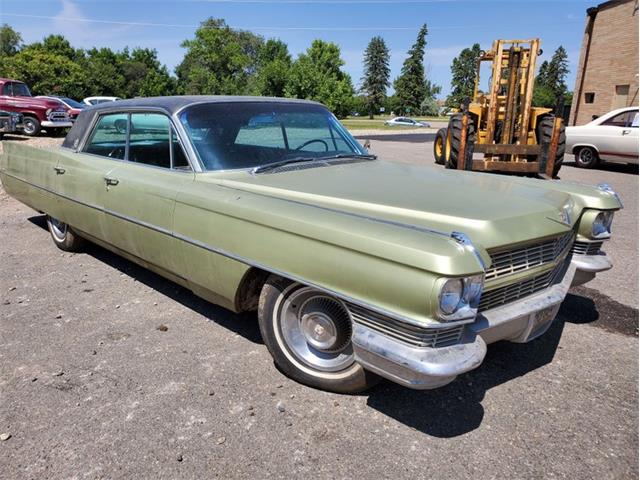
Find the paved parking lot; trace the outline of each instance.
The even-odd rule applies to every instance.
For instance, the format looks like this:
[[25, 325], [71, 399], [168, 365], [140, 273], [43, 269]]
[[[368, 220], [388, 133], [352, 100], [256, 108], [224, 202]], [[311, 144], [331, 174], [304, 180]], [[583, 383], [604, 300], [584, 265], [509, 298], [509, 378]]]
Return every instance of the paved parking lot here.
[[[615, 236], [608, 249], [617, 266], [597, 281], [573, 290], [563, 305], [559, 318], [545, 336], [527, 345], [493, 344], [483, 365], [440, 390], [416, 392], [385, 382], [365, 394], [349, 396], [320, 392], [296, 384], [277, 372], [261, 340], [255, 314], [235, 315], [201, 300], [182, 288], [95, 246], [80, 254], [63, 253], [52, 245], [42, 217], [0, 192], [0, 431], [11, 436], [0, 443], [0, 470], [2, 478], [287, 478], [305, 476], [320, 478], [469, 478], [638, 478], [638, 270], [638, 169], [615, 166], [584, 172], [567, 164], [561, 172], [562, 179], [592, 183], [608, 182], [620, 192], [627, 207], [615, 218]], [[432, 164], [431, 133], [393, 135], [381, 138], [365, 132], [374, 153], [400, 161]]]

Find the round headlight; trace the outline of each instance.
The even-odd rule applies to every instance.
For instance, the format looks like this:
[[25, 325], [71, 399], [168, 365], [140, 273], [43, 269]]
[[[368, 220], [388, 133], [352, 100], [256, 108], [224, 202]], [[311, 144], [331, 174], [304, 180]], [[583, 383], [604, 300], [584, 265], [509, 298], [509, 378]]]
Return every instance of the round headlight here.
[[439, 305], [441, 312], [447, 315], [453, 314], [457, 309], [461, 301], [463, 292], [463, 281], [460, 279], [449, 279], [444, 284], [441, 290], [439, 300]]
[[607, 211], [599, 212], [592, 225], [592, 234], [594, 238], [600, 238], [609, 235], [611, 231], [613, 216], [613, 212]]

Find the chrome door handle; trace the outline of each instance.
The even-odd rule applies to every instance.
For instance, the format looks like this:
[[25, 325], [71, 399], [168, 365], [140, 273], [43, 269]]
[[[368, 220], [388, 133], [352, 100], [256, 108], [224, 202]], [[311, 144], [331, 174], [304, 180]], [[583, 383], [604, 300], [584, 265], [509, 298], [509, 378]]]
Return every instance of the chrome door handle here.
[[622, 135], [626, 135], [630, 133], [630, 130], [623, 130], [622, 133]]
[[66, 170], [63, 168], [57, 167], [53, 167], [53, 168], [56, 173], [56, 174], [60, 175], [64, 174]]
[[114, 178], [108, 177], [104, 177], [104, 179], [106, 183], [106, 185], [111, 186], [113, 186], [118, 185], [119, 181], [119, 180]]

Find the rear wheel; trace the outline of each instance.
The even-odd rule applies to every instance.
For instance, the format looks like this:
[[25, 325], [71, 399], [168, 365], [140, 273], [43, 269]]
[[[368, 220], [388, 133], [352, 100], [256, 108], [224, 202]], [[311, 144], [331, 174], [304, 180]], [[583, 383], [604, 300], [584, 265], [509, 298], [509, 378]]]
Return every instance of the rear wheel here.
[[475, 132], [475, 126], [472, 118], [469, 118], [467, 126], [466, 152], [464, 152], [465, 157], [460, 150], [460, 142], [462, 130], [462, 114], [456, 114], [451, 117], [447, 130], [445, 145], [445, 157], [446, 161], [445, 166], [450, 169], [457, 169], [458, 161], [460, 159], [466, 162], [471, 161], [473, 154], [473, 148], [470, 148], [475, 142], [476, 137]]
[[30, 116], [24, 116], [23, 121], [23, 133], [28, 136], [36, 136], [40, 133], [41, 127], [39, 120], [37, 118]]
[[435, 163], [441, 165], [445, 165], [445, 145], [447, 130], [446, 128], [442, 128], [437, 131], [436, 136], [434, 140], [434, 151]]
[[47, 216], [47, 225], [53, 240], [57, 247], [65, 251], [76, 252], [81, 250], [84, 244], [84, 240], [80, 237], [66, 224], [52, 217]]
[[577, 166], [581, 168], [594, 168], [599, 162], [599, 157], [597, 152], [593, 148], [584, 146], [586, 147], [580, 147], [576, 150], [575, 155], [575, 161]]
[[[548, 116], [543, 118], [538, 122], [537, 129], [537, 135], [539, 144], [548, 144], [551, 142], [555, 118], [556, 117]], [[555, 158], [553, 159], [554, 163], [553, 176], [556, 177], [563, 163], [566, 145], [566, 141], [565, 126], [563, 121], [560, 128], [560, 133], [558, 139], [558, 144]]]
[[334, 297], [311, 287], [273, 275], [265, 282], [259, 301], [258, 316], [262, 337], [276, 364], [282, 372], [296, 381], [315, 388], [341, 393], [355, 393], [365, 390], [379, 381], [379, 377], [367, 371], [355, 361], [351, 339], [352, 329], [350, 315], [342, 302]]

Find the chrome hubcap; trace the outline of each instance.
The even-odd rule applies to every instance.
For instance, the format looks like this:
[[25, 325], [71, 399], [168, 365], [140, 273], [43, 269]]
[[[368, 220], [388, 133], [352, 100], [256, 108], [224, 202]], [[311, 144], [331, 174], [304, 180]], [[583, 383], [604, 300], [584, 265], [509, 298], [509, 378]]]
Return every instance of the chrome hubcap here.
[[33, 121], [25, 119], [24, 122], [24, 126], [23, 128], [25, 133], [30, 134], [35, 132], [35, 125]]
[[312, 288], [294, 284], [282, 294], [281, 299], [277, 304], [274, 318], [277, 322], [277, 327], [286, 349], [300, 362], [316, 370], [331, 372], [343, 370], [354, 363], [353, 349], [351, 343], [351, 323], [348, 311], [344, 305], [333, 297], [322, 293]]
[[580, 159], [582, 163], [589, 163], [593, 160], [593, 155], [592, 151], [587, 149], [583, 149], [580, 153], [579, 158]]
[[67, 225], [52, 217], [49, 218], [52, 232], [55, 237], [60, 240], [64, 240], [67, 230]]

